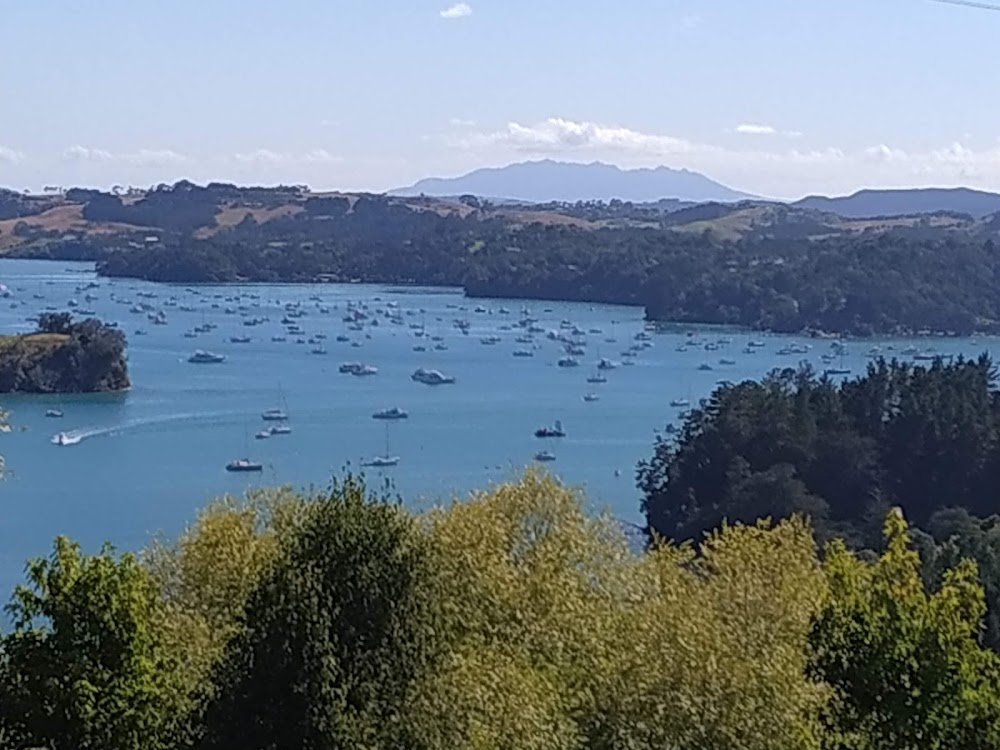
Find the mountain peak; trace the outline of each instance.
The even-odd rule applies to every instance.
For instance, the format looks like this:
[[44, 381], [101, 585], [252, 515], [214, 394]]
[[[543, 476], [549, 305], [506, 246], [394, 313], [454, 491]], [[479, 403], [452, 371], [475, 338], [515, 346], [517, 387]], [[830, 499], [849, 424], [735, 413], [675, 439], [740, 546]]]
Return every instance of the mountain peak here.
[[433, 196], [450, 196], [468, 194], [495, 199], [507, 199], [538, 203], [555, 201], [568, 202], [617, 199], [637, 203], [655, 202], [664, 198], [695, 202], [733, 202], [754, 197], [729, 188], [694, 171], [666, 167], [626, 169], [598, 161], [588, 163], [559, 161], [546, 159], [516, 163], [501, 167], [482, 168], [458, 177], [424, 179], [409, 187], [391, 191], [393, 195], [409, 196], [423, 194]]

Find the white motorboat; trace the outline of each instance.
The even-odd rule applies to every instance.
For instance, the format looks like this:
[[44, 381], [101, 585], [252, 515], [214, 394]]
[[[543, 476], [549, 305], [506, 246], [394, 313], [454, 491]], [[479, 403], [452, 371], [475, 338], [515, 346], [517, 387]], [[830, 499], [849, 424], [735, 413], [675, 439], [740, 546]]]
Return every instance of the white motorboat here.
[[437, 370], [429, 370], [420, 368], [411, 375], [411, 379], [424, 384], [433, 386], [447, 384], [452, 384], [456, 382], [454, 377], [446, 376]]
[[196, 350], [188, 359], [188, 363], [205, 364], [221, 363], [225, 361], [225, 356], [216, 354], [202, 350]]

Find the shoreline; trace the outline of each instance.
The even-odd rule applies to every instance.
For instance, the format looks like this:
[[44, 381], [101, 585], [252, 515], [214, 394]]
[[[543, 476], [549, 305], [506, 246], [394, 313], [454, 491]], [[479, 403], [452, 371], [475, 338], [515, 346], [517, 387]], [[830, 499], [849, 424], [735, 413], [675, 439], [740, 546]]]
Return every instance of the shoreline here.
[[130, 281], [154, 284], [165, 287], [225, 287], [280, 286], [286, 287], [379, 285], [399, 290], [424, 291], [445, 294], [454, 293], [471, 300], [526, 301], [616, 306], [642, 311], [642, 318], [648, 325], [681, 328], [710, 328], [750, 334], [795, 336], [819, 340], [877, 341], [887, 339], [904, 339], [908, 340], [986, 337], [994, 338], [1000, 336], [1000, 326], [995, 330], [976, 330], [969, 333], [924, 330], [918, 331], [877, 331], [870, 334], [863, 334], [806, 328], [785, 331], [709, 321], [669, 320], [648, 317], [648, 306], [640, 302], [618, 301], [602, 298], [532, 295], [512, 293], [497, 295], [471, 292], [463, 285], [426, 284], [412, 281], [369, 279], [334, 280], [319, 278], [308, 280], [253, 280], [245, 279], [229, 281], [188, 280], [184, 281], [158, 281], [138, 276], [104, 275], [98, 271], [98, 261], [37, 258], [7, 254], [0, 256], [0, 260], [58, 263], [79, 263], [91, 265], [91, 270], [71, 269], [73, 273], [93, 273], [97, 279]]

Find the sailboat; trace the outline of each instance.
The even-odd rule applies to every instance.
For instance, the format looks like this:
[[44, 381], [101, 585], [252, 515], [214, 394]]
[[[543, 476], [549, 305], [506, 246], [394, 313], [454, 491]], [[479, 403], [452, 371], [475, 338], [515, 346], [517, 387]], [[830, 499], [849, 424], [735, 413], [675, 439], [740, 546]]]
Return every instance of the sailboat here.
[[599, 384], [606, 383], [607, 379], [603, 371], [617, 368], [617, 364], [610, 360], [600, 356], [600, 349], [598, 349], [599, 360], [595, 370], [591, 376], [587, 378], [587, 382], [593, 384]]
[[844, 366], [844, 351], [842, 347], [840, 350], [840, 362], [838, 367], [833, 368], [829, 368], [824, 371], [824, 375], [830, 377], [849, 375], [852, 371]]
[[386, 422], [386, 449], [384, 455], [374, 457], [362, 463], [362, 467], [371, 467], [380, 468], [396, 466], [401, 459], [397, 456], [391, 456], [389, 450], [389, 426]]
[[[263, 472], [263, 464], [247, 458], [237, 458], [227, 463], [225, 468], [227, 472], [239, 473], [254, 472]], [[245, 434], [245, 444], [249, 447], [248, 435]]]
[[285, 421], [288, 419], [287, 406], [280, 384], [279, 385], [279, 399], [281, 403], [281, 408], [271, 408], [264, 411], [261, 416], [264, 421]]

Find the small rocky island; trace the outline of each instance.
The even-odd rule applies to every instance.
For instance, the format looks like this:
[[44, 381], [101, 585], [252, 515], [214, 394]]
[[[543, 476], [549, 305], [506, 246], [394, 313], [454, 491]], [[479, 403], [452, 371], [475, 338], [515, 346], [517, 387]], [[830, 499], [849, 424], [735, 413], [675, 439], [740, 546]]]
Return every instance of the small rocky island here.
[[0, 336], [0, 393], [88, 393], [121, 391], [131, 387], [125, 355], [126, 339], [119, 330], [96, 319], [87, 319], [75, 322], [70, 313], [44, 313], [38, 319], [38, 329], [35, 333]]

